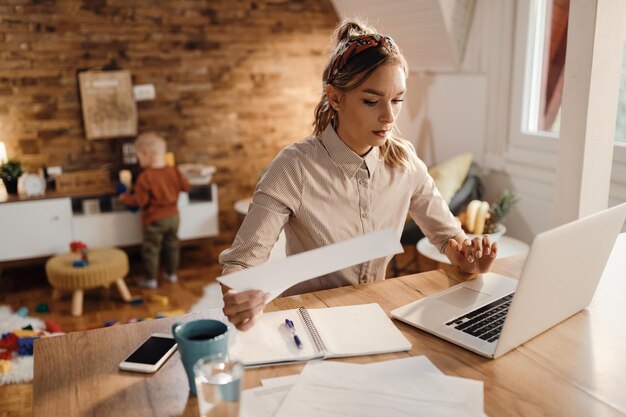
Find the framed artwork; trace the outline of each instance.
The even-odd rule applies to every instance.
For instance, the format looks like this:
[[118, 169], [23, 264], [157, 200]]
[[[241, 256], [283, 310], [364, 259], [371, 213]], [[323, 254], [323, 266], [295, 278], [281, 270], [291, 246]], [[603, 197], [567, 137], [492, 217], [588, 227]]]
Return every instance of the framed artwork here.
[[133, 96], [131, 74], [129, 70], [117, 70], [115, 71], [86, 71], [78, 74], [84, 124], [87, 139], [102, 139], [133, 136], [137, 136], [137, 113], [136, 104]]

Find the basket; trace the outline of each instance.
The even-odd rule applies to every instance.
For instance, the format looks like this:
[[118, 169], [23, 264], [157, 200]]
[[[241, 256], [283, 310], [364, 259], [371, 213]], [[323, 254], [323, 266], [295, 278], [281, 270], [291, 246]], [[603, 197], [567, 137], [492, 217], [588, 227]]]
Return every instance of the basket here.
[[108, 170], [88, 170], [63, 173], [55, 177], [56, 189], [58, 192], [67, 193], [100, 192], [104, 189], [108, 189], [111, 187], [110, 174]]

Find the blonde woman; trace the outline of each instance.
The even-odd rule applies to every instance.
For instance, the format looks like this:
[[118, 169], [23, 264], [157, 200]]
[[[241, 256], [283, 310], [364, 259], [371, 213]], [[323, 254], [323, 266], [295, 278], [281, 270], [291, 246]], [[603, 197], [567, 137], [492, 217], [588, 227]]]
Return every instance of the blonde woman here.
[[[496, 256], [497, 246], [486, 237], [472, 241], [465, 235], [438, 191], [423, 162], [417, 157], [411, 144], [395, 136], [393, 132], [406, 90], [407, 63], [392, 39], [356, 21], [350, 20], [341, 24], [335, 31], [336, 46], [324, 71], [322, 97], [316, 109], [313, 135], [282, 150], [270, 165], [258, 184], [248, 213], [231, 247], [219, 255], [224, 275], [265, 262], [281, 230], [285, 230], [287, 256], [345, 240], [390, 226], [401, 234], [408, 212], [432, 243], [438, 247], [464, 273], [486, 272]], [[298, 284], [286, 291], [285, 296], [349, 285], [383, 280], [390, 256], [361, 264]], [[262, 313], [268, 295], [260, 291], [235, 291], [224, 288], [224, 312], [232, 323], [242, 331], [251, 328]]]

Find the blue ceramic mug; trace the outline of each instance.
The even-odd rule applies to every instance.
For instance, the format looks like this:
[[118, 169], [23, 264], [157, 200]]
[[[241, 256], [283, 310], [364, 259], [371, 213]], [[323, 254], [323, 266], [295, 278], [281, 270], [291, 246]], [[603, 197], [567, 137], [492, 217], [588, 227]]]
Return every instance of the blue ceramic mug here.
[[175, 323], [172, 327], [172, 332], [178, 346], [185, 370], [187, 374], [191, 393], [196, 396], [196, 389], [193, 366], [201, 358], [209, 355], [220, 354], [227, 354], [228, 350], [228, 327], [222, 321], [207, 319], [191, 321], [186, 323]]

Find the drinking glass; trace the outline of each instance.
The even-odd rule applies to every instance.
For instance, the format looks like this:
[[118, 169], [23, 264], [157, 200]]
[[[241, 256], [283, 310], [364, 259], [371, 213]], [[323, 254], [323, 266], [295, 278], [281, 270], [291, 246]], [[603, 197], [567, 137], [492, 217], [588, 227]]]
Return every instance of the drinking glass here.
[[230, 358], [224, 354], [220, 353], [203, 357], [197, 361], [194, 367], [194, 372], [200, 417], [235, 417], [239, 416], [240, 401], [244, 370], [242, 365], [236, 360]]

